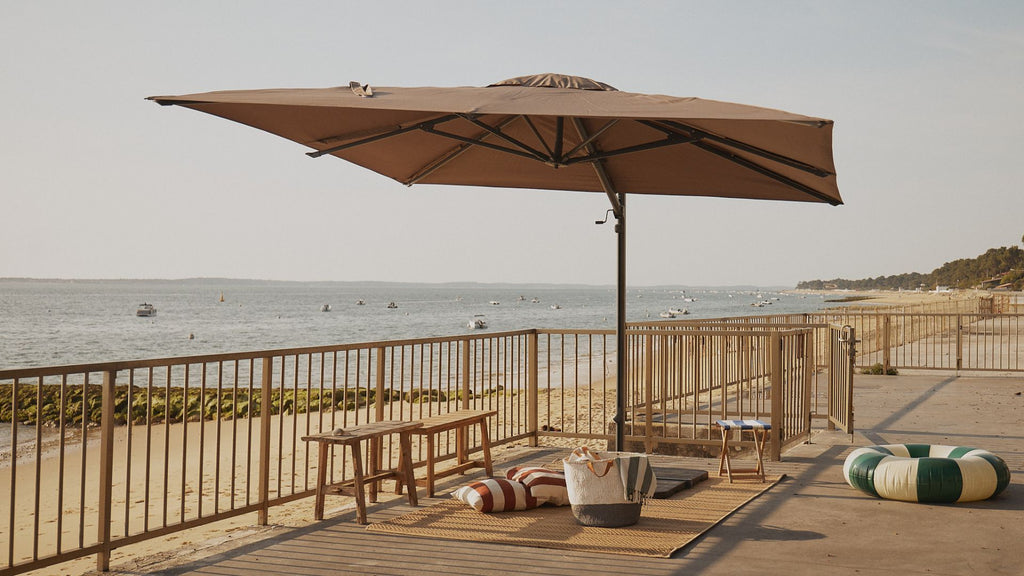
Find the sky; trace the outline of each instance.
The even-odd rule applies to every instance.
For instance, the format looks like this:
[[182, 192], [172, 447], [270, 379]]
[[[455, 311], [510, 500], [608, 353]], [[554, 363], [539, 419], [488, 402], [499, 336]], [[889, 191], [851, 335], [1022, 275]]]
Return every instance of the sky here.
[[1024, 228], [1024, 1], [672, 1], [660, 2], [586, 1], [236, 2], [60, 1], [0, 3], [0, 277], [67, 278], [166, 278], [219, 277], [308, 281], [485, 282], [615, 284], [616, 256], [614, 227], [595, 225], [609, 206], [604, 194], [427, 186], [409, 187], [334, 157], [310, 159], [304, 146], [237, 124], [182, 108], [158, 106], [144, 97], [232, 89], [342, 86], [353, 80], [379, 86], [481, 86], [520, 75], [549, 72], [590, 77], [625, 91], [699, 97], [767, 107], [834, 120], [834, 155], [843, 206], [713, 198], [629, 197], [627, 277], [632, 286], [793, 286], [800, 280], [867, 277], [933, 270], [945, 262], [1020, 243]]

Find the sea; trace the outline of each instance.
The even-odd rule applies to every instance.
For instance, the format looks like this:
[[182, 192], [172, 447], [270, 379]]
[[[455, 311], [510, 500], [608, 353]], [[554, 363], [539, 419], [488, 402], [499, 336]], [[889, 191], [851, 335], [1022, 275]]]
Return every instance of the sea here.
[[[431, 284], [364, 282], [301, 282], [213, 279], [161, 280], [60, 280], [0, 279], [0, 369], [129, 360], [467, 334], [470, 320], [484, 318], [490, 332], [535, 328], [615, 329], [615, 288], [607, 286], [451, 283]], [[627, 321], [660, 320], [659, 314], [675, 307], [690, 312], [677, 318], [693, 319], [762, 314], [814, 312], [827, 306], [820, 295], [787, 293], [780, 289], [749, 287], [701, 288], [666, 286], [627, 289]], [[157, 314], [139, 318], [135, 312], [142, 303], [153, 304]], [[755, 302], [771, 302], [763, 307], [750, 306]]]
[[[296, 282], [217, 279], [157, 280], [64, 280], [0, 279], [0, 369], [22, 368], [340, 344], [538, 328], [615, 329], [615, 287], [609, 286], [450, 283], [434, 284], [366, 282]], [[670, 308], [689, 311], [677, 318], [695, 319], [745, 315], [814, 312], [827, 306], [820, 295], [786, 293], [780, 289], [749, 287], [703, 288], [666, 286], [629, 288], [627, 292], [627, 320], [657, 319]], [[0, 456], [10, 453], [11, 429], [0, 425]], [[155, 307], [156, 315], [142, 318], [135, 311], [145, 302]], [[32, 441], [34, 430], [19, 425], [19, 443]], [[471, 330], [467, 324], [477, 317], [487, 322], [485, 330]], [[771, 302], [761, 307], [750, 306], [756, 302]]]

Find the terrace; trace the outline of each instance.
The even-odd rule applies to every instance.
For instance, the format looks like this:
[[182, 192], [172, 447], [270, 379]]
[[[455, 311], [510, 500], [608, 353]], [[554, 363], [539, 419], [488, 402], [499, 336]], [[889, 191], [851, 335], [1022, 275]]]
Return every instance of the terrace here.
[[[1006, 516], [1021, 509], [1020, 395], [1024, 355], [1019, 315], [981, 313], [981, 304], [971, 301], [946, 310], [833, 311], [828, 314], [631, 325], [627, 358], [627, 447], [653, 453], [657, 465], [717, 471], [717, 440], [708, 425], [716, 418], [763, 418], [774, 423], [768, 472], [788, 477], [668, 560], [374, 534], [355, 524], [350, 504], [328, 510], [327, 520], [311, 524], [315, 452], [297, 438], [321, 430], [384, 419], [413, 420], [462, 408], [498, 410], [490, 431], [499, 470], [514, 463], [549, 463], [580, 443], [600, 447], [610, 439], [615, 384], [611, 333], [600, 331], [529, 331], [172, 359], [0, 371], [3, 404], [33, 426], [10, 425], [19, 456], [0, 470], [0, 487], [9, 487], [10, 498], [0, 501], [3, 576], [60, 565], [66, 574], [107, 567], [127, 573], [222, 574], [264, 572], [401, 574], [434, 569], [451, 573], [560, 573], [570, 570], [666, 574], [692, 570], [741, 572], [778, 564], [793, 570], [874, 570], [873, 557], [886, 559], [877, 572], [891, 572], [900, 552], [950, 539], [940, 553], [958, 557], [936, 565], [953, 566], [964, 560], [995, 569], [1018, 534]], [[855, 445], [910, 442], [976, 445], [1003, 455], [1015, 476], [1010, 489], [993, 501], [958, 506], [919, 506], [870, 499], [847, 487], [840, 472], [844, 457]], [[857, 376], [853, 396], [853, 363], [943, 371], [894, 377]], [[411, 512], [404, 499], [385, 498], [369, 509], [371, 523]], [[55, 430], [24, 414], [28, 405], [60, 415]], [[949, 528], [967, 521], [985, 547], [961, 549], [975, 537]], [[344, 479], [352, 470], [339, 453], [330, 473]], [[436, 447], [440, 458], [453, 458], [453, 437]], [[473, 476], [442, 482], [438, 495]], [[384, 459], [397, 459], [397, 445], [385, 445]], [[413, 459], [423, 462], [425, 446], [415, 445]], [[853, 397], [857, 420], [853, 437], [843, 429], [853, 425]], [[856, 356], [849, 355], [852, 339], [860, 340]]]

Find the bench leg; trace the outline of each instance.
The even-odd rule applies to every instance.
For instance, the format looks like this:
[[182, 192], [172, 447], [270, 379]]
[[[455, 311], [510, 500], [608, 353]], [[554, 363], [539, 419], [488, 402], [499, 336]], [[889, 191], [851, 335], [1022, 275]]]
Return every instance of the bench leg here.
[[354, 476], [353, 481], [357, 512], [357, 522], [360, 524], [366, 524], [366, 502], [364, 488], [364, 476], [362, 458], [358, 444], [354, 444], [352, 449]]
[[488, 476], [493, 476], [493, 468], [490, 450], [489, 433], [486, 418], [480, 421], [480, 428], [481, 444], [484, 461], [484, 465], [485, 471]]
[[426, 476], [426, 485], [428, 497], [434, 497], [435, 452], [434, 434], [426, 434], [426, 447], [427, 453]]
[[400, 495], [402, 490], [403, 483], [408, 487], [408, 499], [411, 506], [418, 506], [417, 489], [414, 476], [411, 453], [411, 433], [407, 432], [401, 432], [400, 439], [399, 476], [396, 482], [396, 494]]
[[314, 516], [315, 520], [323, 520], [324, 508], [325, 492], [327, 476], [328, 444], [325, 442], [319, 442], [318, 466], [315, 508], [315, 512]]
[[[369, 442], [368, 465], [367, 475], [373, 477], [380, 469], [381, 451], [381, 441], [379, 437], [372, 437]], [[378, 491], [379, 481], [371, 481], [369, 484], [369, 502], [374, 503], [378, 502]]]

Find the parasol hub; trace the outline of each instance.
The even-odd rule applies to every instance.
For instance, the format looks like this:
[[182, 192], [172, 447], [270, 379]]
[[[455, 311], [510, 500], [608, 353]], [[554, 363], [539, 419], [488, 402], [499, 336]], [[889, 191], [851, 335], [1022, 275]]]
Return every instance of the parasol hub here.
[[617, 91], [617, 89], [607, 84], [584, 77], [559, 74], [546, 73], [516, 77], [491, 84], [487, 87], [510, 86], [555, 88], [602, 91]]

